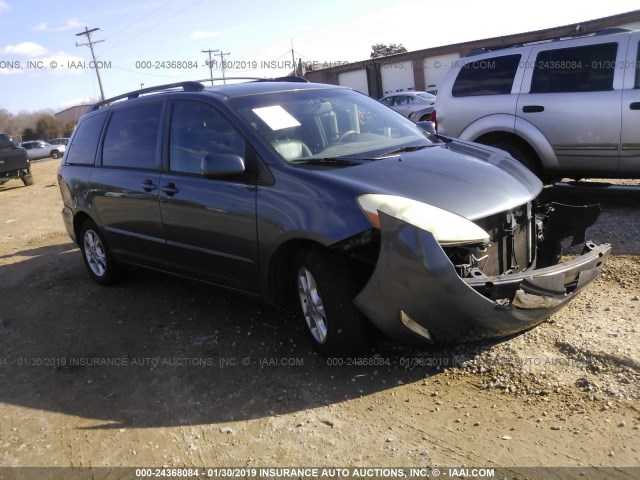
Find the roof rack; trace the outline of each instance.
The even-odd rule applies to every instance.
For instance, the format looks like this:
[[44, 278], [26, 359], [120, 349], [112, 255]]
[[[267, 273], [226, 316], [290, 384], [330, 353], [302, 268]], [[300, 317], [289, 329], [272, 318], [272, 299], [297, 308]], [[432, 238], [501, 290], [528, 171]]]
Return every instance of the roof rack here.
[[561, 36], [544, 39], [523, 43], [519, 43], [507, 45], [490, 46], [486, 47], [481, 47], [471, 50], [467, 55], [468, 57], [505, 49], [527, 46], [538, 44], [585, 37], [590, 36], [598, 36], [619, 33], [631, 32], [630, 29], [622, 27], [610, 27], [599, 30], [593, 32], [589, 32], [581, 34]]
[[623, 27], [609, 27], [596, 31], [593, 36], [598, 36], [602, 35], [619, 33], [623, 33], [631, 31], [630, 29]]
[[204, 83], [213, 81], [242, 80], [246, 80], [260, 82], [282, 82], [305, 83], [311, 83], [307, 79], [303, 77], [293, 76], [287, 76], [267, 78], [261, 77], [226, 77], [208, 78], [195, 81]]
[[181, 87], [184, 92], [194, 92], [201, 91], [206, 87], [197, 81], [186, 81], [175, 83], [162, 85], [140, 89], [104, 100], [93, 105], [91, 111], [97, 110], [103, 106], [119, 100], [126, 99], [128, 100], [137, 98], [141, 95], [173, 89]]
[[119, 100], [127, 99], [128, 100], [140, 97], [142, 95], [166, 91], [173, 89], [181, 88], [185, 92], [198, 92], [204, 90], [205, 86], [202, 83], [223, 80], [245, 80], [263, 82], [282, 82], [309, 83], [309, 81], [303, 77], [289, 76], [273, 78], [249, 77], [236, 77], [210, 78], [199, 80], [180, 82], [155, 86], [137, 90], [106, 99], [93, 105], [91, 111], [95, 111], [104, 106]]

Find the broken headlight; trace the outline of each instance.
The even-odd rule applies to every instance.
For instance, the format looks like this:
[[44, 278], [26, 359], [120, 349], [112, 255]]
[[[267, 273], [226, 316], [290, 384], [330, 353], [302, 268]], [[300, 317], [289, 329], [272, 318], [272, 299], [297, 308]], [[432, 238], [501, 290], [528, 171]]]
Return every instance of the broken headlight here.
[[472, 244], [481, 244], [489, 241], [489, 234], [472, 222], [460, 216], [437, 207], [414, 200], [398, 196], [381, 194], [365, 194], [357, 197], [358, 204], [374, 227], [380, 228], [379, 211], [383, 212], [431, 233], [442, 246], [450, 246]]

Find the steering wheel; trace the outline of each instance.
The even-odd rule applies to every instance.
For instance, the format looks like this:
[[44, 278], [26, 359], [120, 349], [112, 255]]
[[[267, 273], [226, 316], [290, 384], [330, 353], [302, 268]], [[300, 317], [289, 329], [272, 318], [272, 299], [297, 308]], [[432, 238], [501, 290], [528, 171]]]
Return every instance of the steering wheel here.
[[348, 130], [339, 136], [338, 141], [337, 139], [336, 143], [340, 143], [344, 141], [349, 135], [358, 134], [359, 134], [359, 132], [354, 130]]

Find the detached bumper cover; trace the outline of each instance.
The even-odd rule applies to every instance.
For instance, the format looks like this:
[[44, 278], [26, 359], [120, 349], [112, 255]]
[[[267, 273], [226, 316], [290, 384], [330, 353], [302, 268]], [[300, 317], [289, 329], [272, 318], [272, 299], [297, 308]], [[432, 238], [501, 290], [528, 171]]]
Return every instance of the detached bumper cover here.
[[378, 261], [372, 277], [354, 301], [357, 307], [386, 334], [401, 341], [412, 342], [419, 340], [437, 343], [456, 343], [504, 336], [528, 329], [542, 322], [573, 299], [578, 292], [596, 278], [610, 252], [611, 246], [587, 244], [582, 255], [568, 262], [526, 272], [489, 277], [462, 279], [432, 234], [391, 216], [381, 213], [381, 247]]

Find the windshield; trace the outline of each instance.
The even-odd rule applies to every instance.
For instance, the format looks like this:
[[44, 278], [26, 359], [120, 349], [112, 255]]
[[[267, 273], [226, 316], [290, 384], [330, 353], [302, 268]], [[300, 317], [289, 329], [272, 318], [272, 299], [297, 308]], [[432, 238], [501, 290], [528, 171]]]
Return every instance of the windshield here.
[[357, 160], [372, 159], [388, 152], [407, 146], [429, 146], [433, 144], [415, 124], [382, 104], [362, 94], [346, 89], [307, 89], [303, 90], [254, 95], [232, 99], [228, 102], [266, 142], [270, 144], [279, 156], [286, 161], [296, 163], [318, 159], [348, 158]]

